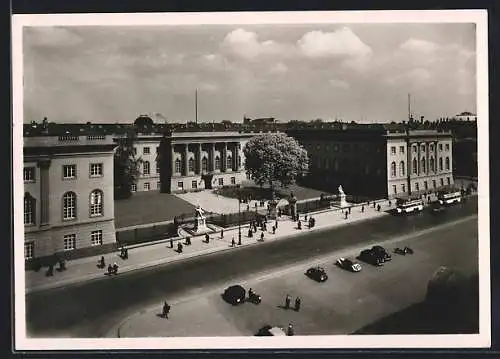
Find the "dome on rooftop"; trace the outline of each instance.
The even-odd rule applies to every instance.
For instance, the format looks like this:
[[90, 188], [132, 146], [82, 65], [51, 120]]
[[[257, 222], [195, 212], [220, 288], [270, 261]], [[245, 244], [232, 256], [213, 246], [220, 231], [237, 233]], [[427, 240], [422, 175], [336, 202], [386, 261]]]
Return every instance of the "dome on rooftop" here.
[[154, 121], [147, 115], [141, 115], [134, 121], [134, 125], [140, 127], [147, 127], [152, 126], [154, 125]]

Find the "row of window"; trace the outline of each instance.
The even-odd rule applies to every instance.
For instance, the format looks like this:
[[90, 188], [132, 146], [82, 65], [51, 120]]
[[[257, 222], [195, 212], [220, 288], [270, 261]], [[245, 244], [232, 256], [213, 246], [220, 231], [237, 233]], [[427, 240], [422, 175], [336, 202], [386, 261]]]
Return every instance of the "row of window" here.
[[[76, 164], [72, 164], [68, 165], [62, 165], [62, 178], [66, 180], [71, 179], [75, 179], [77, 175], [77, 171]], [[89, 167], [89, 175], [91, 178], [98, 177], [103, 177], [103, 163], [91, 163]], [[27, 182], [36, 182], [36, 172], [35, 167], [24, 167], [23, 173], [24, 181]]]
[[[152, 152], [150, 152], [150, 147], [143, 147], [143, 153], [144, 155], [148, 155]], [[137, 155], [137, 149], [135, 146], [133, 149], [134, 154]], [[156, 153], [160, 152], [159, 151], [159, 146], [156, 146]]]
[[[193, 189], [197, 189], [198, 187], [198, 181], [196, 180], [192, 180], [191, 184], [191, 188]], [[224, 184], [224, 178], [221, 177], [217, 179], [217, 182], [219, 186], [223, 186]], [[183, 190], [184, 188], [184, 182], [180, 181], [177, 184], [178, 189]], [[236, 183], [236, 179], [235, 177], [231, 177], [230, 180], [231, 185], [235, 185]]]
[[[333, 144], [332, 146], [333, 152], [339, 152], [342, 147], [342, 152], [348, 152], [352, 150], [355, 152], [359, 150], [360, 146], [356, 143], [353, 144], [349, 143], [345, 143], [341, 145], [337, 144]], [[313, 145], [317, 152], [318, 151], [322, 151], [322, 145], [318, 144], [306, 144], [307, 147], [313, 147]], [[324, 145], [324, 150], [328, 152], [329, 150], [330, 152], [330, 147], [329, 143]], [[365, 146], [365, 151], [368, 152], [372, 150], [373, 149], [369, 146]], [[377, 148], [376, 151], [380, 153], [380, 148]]]
[[[399, 153], [404, 155], [405, 151], [405, 146], [399, 146]], [[391, 146], [390, 151], [391, 151], [391, 155], [395, 155], [396, 153], [396, 146]], [[417, 153], [418, 149], [417, 145], [413, 145], [412, 147], [413, 153]], [[430, 143], [429, 147], [429, 151], [432, 152], [434, 151], [434, 145]], [[449, 151], [450, 150], [450, 146], [449, 144], [445, 144], [445, 151]], [[439, 151], [442, 152], [443, 150], [443, 144], [439, 144]], [[425, 145], [421, 145], [421, 151], [425, 153]]]
[[[68, 234], [63, 236], [63, 246], [65, 251], [73, 250], [77, 248], [77, 234]], [[91, 245], [94, 246], [103, 245], [103, 230], [95, 230], [90, 233], [90, 237]], [[30, 259], [34, 257], [35, 246], [33, 242], [26, 242], [24, 245], [24, 255], [25, 259]]]
[[[63, 196], [62, 202], [63, 202], [62, 216], [63, 220], [72, 220], [77, 218], [77, 196], [75, 192], [66, 192]], [[90, 193], [89, 202], [89, 213], [90, 217], [103, 216], [103, 192], [100, 190], [94, 190]], [[28, 192], [24, 198], [24, 225], [32, 225], [36, 224], [36, 199], [32, 197]]]
[[[201, 161], [201, 168], [202, 172], [208, 172], [208, 161], [207, 157], [203, 157]], [[175, 173], [182, 173], [182, 162], [178, 157], [175, 161]], [[189, 158], [188, 163], [188, 172], [195, 172], [195, 161], [193, 158]], [[215, 170], [221, 170], [221, 160], [219, 156], [215, 156]], [[233, 168], [233, 158], [229, 155], [226, 160], [226, 168]], [[238, 157], [238, 167], [241, 162], [241, 157]]]
[[[143, 186], [143, 190], [145, 191], [149, 191], [151, 190], [151, 186], [150, 182], [144, 182]], [[132, 184], [131, 187], [131, 192], [136, 192], [137, 190], [137, 184]], [[159, 190], [161, 187], [161, 182], [158, 181], [157, 184], [157, 189]]]
[[[405, 176], [405, 162], [401, 161], [399, 164], [399, 176]], [[412, 170], [413, 174], [418, 174], [418, 166], [417, 159], [413, 159], [412, 166]], [[435, 165], [434, 158], [431, 157], [429, 161], [429, 171], [434, 172], [436, 171]], [[391, 177], [396, 177], [396, 162], [393, 161], [391, 164]], [[422, 157], [421, 162], [421, 172], [426, 173], [426, 159]], [[445, 170], [450, 170], [450, 161], [449, 157], [446, 157], [445, 162]], [[439, 171], [443, 171], [443, 158], [439, 158]]]
[[[150, 175], [151, 172], [150, 167], [150, 162], [148, 161], [143, 161], [142, 164], [142, 175], [147, 176], [145, 175]], [[158, 161], [156, 161], [156, 174], [159, 174], [160, 172], [160, 162]]]
[[[401, 191], [399, 193], [397, 190], [397, 185], [392, 185], [393, 193], [393, 194], [402, 193], [406, 193], [406, 184], [401, 184], [400, 187]], [[416, 191], [420, 191], [421, 190], [419, 182], [415, 182], [414, 186], [414, 190]], [[423, 181], [423, 190], [429, 190], [429, 188], [428, 181]], [[432, 185], [434, 190], [437, 186], [436, 180], [432, 180]], [[451, 178], [447, 176], [446, 181], [447, 179], [447, 186], [451, 185]], [[440, 178], [440, 186], [444, 186], [445, 185], [444, 180], [443, 178]]]

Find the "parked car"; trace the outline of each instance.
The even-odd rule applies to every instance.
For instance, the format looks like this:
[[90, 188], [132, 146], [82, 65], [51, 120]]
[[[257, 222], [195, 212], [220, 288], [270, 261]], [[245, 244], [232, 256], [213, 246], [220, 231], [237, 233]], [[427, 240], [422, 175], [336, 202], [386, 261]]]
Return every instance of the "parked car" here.
[[305, 274], [310, 278], [319, 282], [325, 282], [328, 278], [328, 277], [324, 268], [318, 266], [316, 267], [312, 267], [307, 270]]
[[286, 332], [285, 331], [282, 327], [276, 326], [273, 327], [269, 325], [266, 325], [260, 329], [259, 330], [255, 335], [256, 336], [286, 336]]
[[358, 255], [357, 259], [372, 265], [377, 266], [382, 266], [384, 262], [378, 254], [374, 252], [370, 249], [366, 249], [361, 251], [359, 257]]
[[354, 272], [358, 272], [361, 271], [362, 268], [360, 264], [352, 261], [351, 259], [341, 257], [336, 261], [336, 265], [341, 268], [347, 270]]
[[246, 290], [240, 285], [234, 285], [227, 288], [226, 289], [223, 294], [223, 299], [227, 302], [231, 304], [236, 305], [241, 304], [245, 302], [246, 294]]
[[394, 253], [396, 253], [402, 255], [412, 254], [414, 253], [412, 249], [406, 246], [403, 248], [398, 248], [400, 247], [395, 248]]
[[382, 246], [376, 245], [377, 246], [373, 246], [371, 250], [376, 254], [380, 256], [380, 257], [384, 262], [389, 261], [391, 261], [392, 257]]

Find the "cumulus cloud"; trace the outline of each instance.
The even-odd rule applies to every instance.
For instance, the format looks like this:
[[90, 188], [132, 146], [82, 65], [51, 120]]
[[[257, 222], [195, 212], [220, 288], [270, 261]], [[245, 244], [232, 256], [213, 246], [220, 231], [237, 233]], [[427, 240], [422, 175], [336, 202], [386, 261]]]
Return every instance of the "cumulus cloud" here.
[[284, 63], [280, 62], [271, 67], [270, 72], [276, 74], [283, 74], [287, 72], [288, 70], [288, 68]]
[[350, 85], [346, 82], [342, 80], [334, 79], [330, 79], [329, 82], [329, 84], [333, 87], [337, 88], [346, 89], [350, 87]]
[[436, 43], [429, 41], [412, 38], [410, 38], [400, 45], [400, 49], [413, 52], [421, 52], [428, 53], [433, 52], [439, 49], [440, 47]]
[[371, 48], [362, 41], [348, 27], [344, 27], [333, 32], [313, 31], [307, 33], [297, 42], [297, 46], [303, 54], [309, 57], [347, 56], [353, 57], [366, 56], [370, 55], [372, 52]]
[[386, 83], [393, 86], [405, 86], [410, 85], [415, 86], [419, 86], [427, 84], [432, 77], [432, 76], [429, 70], [422, 68], [415, 68], [405, 73], [387, 78]]
[[247, 31], [241, 28], [239, 28], [227, 34], [221, 45], [221, 50], [249, 60], [253, 60], [262, 55], [277, 54], [284, 50], [284, 46], [272, 40], [260, 41], [257, 34], [258, 33]]

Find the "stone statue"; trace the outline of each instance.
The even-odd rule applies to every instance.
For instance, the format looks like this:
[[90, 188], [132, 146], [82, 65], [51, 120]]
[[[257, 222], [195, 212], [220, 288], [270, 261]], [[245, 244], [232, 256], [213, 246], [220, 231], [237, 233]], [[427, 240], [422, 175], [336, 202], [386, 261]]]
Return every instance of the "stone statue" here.
[[202, 218], [204, 217], [204, 213], [203, 209], [199, 206], [198, 205], [195, 209], [195, 217], [199, 217]]
[[345, 195], [345, 194], [343, 190], [342, 185], [339, 185], [338, 190], [340, 195]]

